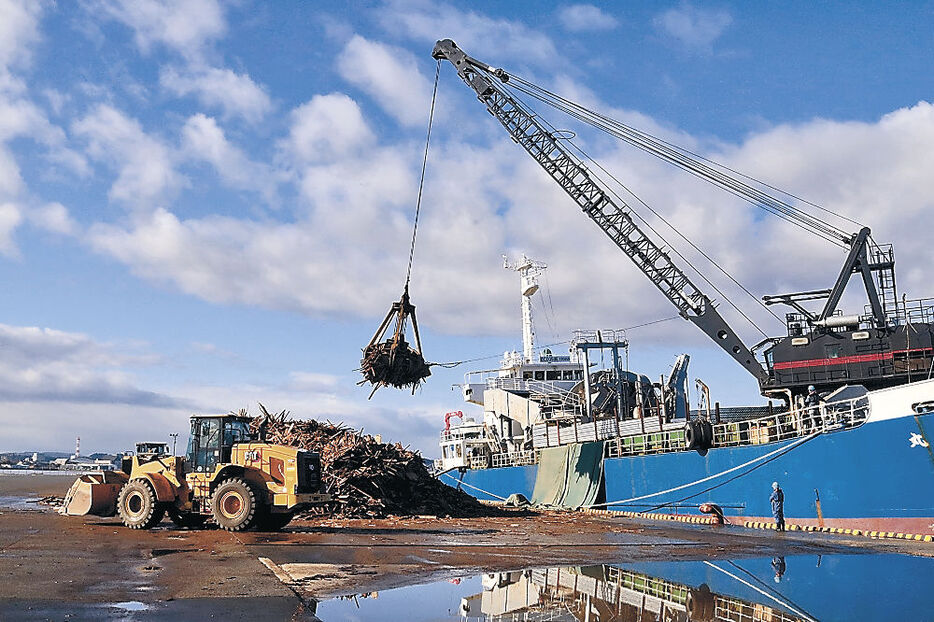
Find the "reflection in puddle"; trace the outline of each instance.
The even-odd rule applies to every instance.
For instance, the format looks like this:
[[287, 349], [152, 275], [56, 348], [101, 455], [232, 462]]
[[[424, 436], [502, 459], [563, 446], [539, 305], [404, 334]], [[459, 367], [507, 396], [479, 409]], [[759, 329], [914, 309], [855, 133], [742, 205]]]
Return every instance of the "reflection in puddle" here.
[[485, 575], [396, 589], [319, 603], [316, 615], [324, 622], [343, 620], [373, 621], [390, 619], [495, 622], [541, 621], [594, 622], [666, 621], [671, 622], [793, 622], [819, 620], [866, 620], [889, 619], [895, 614], [906, 620], [931, 619], [932, 609], [923, 584], [934, 570], [934, 559], [893, 555], [852, 555], [827, 557], [807, 556], [684, 562], [656, 562], [564, 568], [535, 569]]
[[141, 602], [137, 601], [125, 601], [127, 602], [114, 603], [111, 605], [112, 607], [127, 611], [144, 611], [149, 609], [149, 606]]

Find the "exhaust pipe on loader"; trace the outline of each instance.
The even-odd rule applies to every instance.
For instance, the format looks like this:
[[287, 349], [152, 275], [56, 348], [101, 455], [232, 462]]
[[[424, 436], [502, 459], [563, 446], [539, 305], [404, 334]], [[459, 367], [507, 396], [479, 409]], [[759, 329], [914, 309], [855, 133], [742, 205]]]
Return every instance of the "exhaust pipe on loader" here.
[[119, 492], [128, 480], [128, 475], [121, 471], [96, 471], [80, 475], [71, 487], [66, 495], [62, 506], [59, 512], [64, 515], [74, 516], [93, 515], [104, 517], [114, 516], [116, 512], [116, 505]]

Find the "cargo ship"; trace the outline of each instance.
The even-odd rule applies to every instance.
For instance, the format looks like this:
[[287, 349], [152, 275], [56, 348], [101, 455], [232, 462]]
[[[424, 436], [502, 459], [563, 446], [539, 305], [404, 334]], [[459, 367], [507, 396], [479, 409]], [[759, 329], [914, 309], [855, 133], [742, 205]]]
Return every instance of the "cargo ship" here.
[[[524, 257], [512, 267], [521, 275], [523, 352], [507, 352], [498, 368], [467, 373], [461, 387], [465, 401], [478, 407], [476, 416], [459, 410], [447, 413], [440, 440], [441, 458], [435, 462], [441, 480], [483, 500], [502, 501], [517, 493], [540, 505], [684, 516], [708, 516], [732, 524], [772, 521], [769, 499], [774, 481], [783, 489], [785, 522], [802, 528], [819, 527], [934, 535], [934, 452], [930, 444], [934, 423], [934, 381], [924, 374], [905, 384], [870, 390], [859, 384], [845, 384], [822, 393], [819, 405], [809, 406], [789, 391], [775, 393], [769, 402], [749, 407], [720, 408], [701, 381], [696, 381], [697, 408], [690, 408], [687, 354], [679, 356], [668, 373], [654, 379], [627, 369], [629, 343], [623, 330], [576, 330], [567, 354], [555, 354], [551, 348], [536, 349], [531, 303], [544, 265]], [[610, 359], [608, 369], [594, 369], [590, 360]]]

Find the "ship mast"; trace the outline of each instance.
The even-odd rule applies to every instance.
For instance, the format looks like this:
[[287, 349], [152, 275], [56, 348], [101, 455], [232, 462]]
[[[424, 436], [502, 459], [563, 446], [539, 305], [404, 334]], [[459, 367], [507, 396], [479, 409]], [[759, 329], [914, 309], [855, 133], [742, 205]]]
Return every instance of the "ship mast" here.
[[534, 332], [532, 306], [531, 298], [539, 288], [537, 276], [543, 272], [547, 267], [545, 263], [530, 259], [524, 253], [519, 260], [511, 263], [504, 254], [504, 268], [518, 272], [520, 277], [523, 347], [523, 358], [526, 363], [533, 362], [535, 333]]

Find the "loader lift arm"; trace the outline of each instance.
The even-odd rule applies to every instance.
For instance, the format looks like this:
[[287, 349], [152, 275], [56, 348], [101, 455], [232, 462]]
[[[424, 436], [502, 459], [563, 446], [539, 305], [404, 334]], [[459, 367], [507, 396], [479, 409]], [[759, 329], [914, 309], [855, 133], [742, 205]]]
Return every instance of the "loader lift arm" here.
[[450, 60], [464, 81], [516, 142], [523, 147], [577, 204], [634, 263], [678, 310], [680, 315], [696, 325], [763, 385], [770, 376], [760, 364], [753, 353], [721, 316], [712, 302], [671, 259], [667, 251], [658, 245], [638, 227], [627, 204], [604, 189], [591, 175], [580, 159], [561, 144], [555, 134], [499, 84], [508, 82], [508, 74], [467, 56], [450, 38], [436, 42], [432, 55], [436, 60]]

